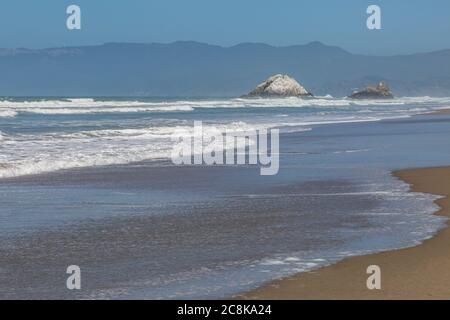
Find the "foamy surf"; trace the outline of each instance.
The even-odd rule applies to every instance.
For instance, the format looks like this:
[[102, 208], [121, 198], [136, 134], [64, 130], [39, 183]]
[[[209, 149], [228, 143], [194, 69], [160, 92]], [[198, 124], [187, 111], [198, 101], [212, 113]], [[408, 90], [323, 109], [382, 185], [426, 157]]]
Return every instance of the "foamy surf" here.
[[0, 110], [0, 117], [15, 117], [17, 114], [17, 112], [12, 110]]
[[93, 114], [128, 113], [177, 112], [191, 112], [198, 109], [235, 108], [304, 108], [308, 107], [335, 108], [370, 106], [374, 107], [381, 106], [398, 106], [410, 104], [429, 106], [431, 105], [436, 106], [450, 104], [450, 98], [444, 98], [418, 97], [416, 98], [400, 98], [389, 100], [352, 100], [344, 98], [320, 97], [309, 99], [291, 97], [289, 98], [266, 98], [246, 99], [242, 98], [218, 100], [204, 100], [156, 101], [118, 100], [74, 99], [24, 101], [4, 100], [0, 101], [0, 117], [13, 117], [20, 113], [29, 113], [49, 115]]
[[[0, 178], [4, 178], [49, 172], [65, 169], [120, 164], [152, 160], [169, 159], [173, 144], [170, 138], [175, 131], [182, 129], [188, 132], [192, 129], [194, 120], [203, 121], [206, 132], [214, 127], [222, 132], [229, 132], [278, 128], [284, 134], [308, 131], [317, 126], [332, 124], [373, 122], [385, 119], [397, 119], [444, 108], [450, 103], [450, 98], [432, 98], [428, 97], [402, 98], [384, 101], [376, 100], [355, 101], [343, 98], [339, 99], [328, 96], [309, 99], [294, 98], [219, 99], [195, 100], [159, 101], [152, 99], [131, 100], [111, 100], [86, 98], [74, 99], [34, 100], [0, 100], [0, 128], [8, 138], [0, 138]], [[363, 153], [364, 148], [354, 150], [332, 151], [338, 153]], [[63, 121], [53, 116], [64, 115]], [[125, 114], [130, 117], [122, 119]]]
[[[176, 126], [169, 126], [127, 129], [111, 129], [82, 131], [70, 133], [62, 132], [51, 132], [38, 135], [22, 134], [9, 137], [8, 142], [0, 145], [0, 178], [9, 178], [19, 176], [37, 174], [61, 170], [86, 167], [124, 164], [138, 162], [146, 160], [170, 160], [174, 142], [171, 138], [174, 132], [185, 132], [189, 137], [193, 135], [193, 126], [187, 125], [178, 125]], [[240, 121], [227, 124], [203, 124], [203, 131], [206, 136], [218, 132], [230, 134], [255, 130], [268, 129], [280, 124], [265, 125], [261, 124], [250, 124]], [[237, 141], [237, 147], [245, 147], [245, 141]]]

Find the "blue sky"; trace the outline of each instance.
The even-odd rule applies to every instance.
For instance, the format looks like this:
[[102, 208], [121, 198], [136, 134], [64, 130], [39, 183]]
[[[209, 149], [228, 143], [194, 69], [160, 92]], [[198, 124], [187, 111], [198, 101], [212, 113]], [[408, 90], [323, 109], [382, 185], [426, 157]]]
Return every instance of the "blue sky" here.
[[[99, 44], [107, 42], [170, 42], [178, 40], [191, 40], [227, 46], [243, 42], [262, 42], [274, 45], [301, 44], [317, 40], [328, 44], [340, 46], [352, 52], [383, 55], [429, 51], [450, 48], [450, 1], [446, 0], [307, 0], [103, 0], [2, 0], [0, 6], [0, 47], [27, 47], [31, 48]], [[82, 12], [82, 30], [69, 32], [66, 28], [66, 7], [71, 4], [80, 5]], [[382, 30], [369, 31], [366, 27], [366, 9], [369, 4], [378, 4], [382, 10]]]

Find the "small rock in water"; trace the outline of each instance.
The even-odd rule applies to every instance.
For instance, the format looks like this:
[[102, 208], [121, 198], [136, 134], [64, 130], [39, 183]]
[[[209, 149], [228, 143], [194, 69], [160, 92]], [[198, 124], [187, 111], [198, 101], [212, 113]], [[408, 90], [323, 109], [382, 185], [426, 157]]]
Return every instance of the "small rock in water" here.
[[390, 99], [394, 98], [394, 97], [387, 84], [383, 81], [381, 81], [376, 87], [370, 86], [366, 88], [367, 89], [352, 94], [349, 98], [354, 99]]

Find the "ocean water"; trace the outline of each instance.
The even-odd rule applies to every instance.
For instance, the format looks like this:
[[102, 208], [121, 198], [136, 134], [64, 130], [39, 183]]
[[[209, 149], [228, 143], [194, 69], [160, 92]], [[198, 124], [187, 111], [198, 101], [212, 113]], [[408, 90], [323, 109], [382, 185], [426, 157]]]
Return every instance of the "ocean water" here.
[[323, 124], [376, 121], [383, 119], [402, 118], [415, 114], [447, 107], [450, 103], [450, 98], [406, 98], [393, 100], [388, 102], [374, 101], [354, 101], [324, 97], [316, 99], [304, 100], [298, 98], [272, 99], [183, 100], [163, 101], [149, 99], [132, 100], [118, 99], [114, 100], [102, 99], [73, 99], [47, 100], [7, 99], [0, 101], [0, 177], [12, 177], [22, 175], [49, 172], [54, 170], [99, 165], [122, 164], [144, 160], [169, 158], [173, 143], [169, 138], [175, 129], [191, 129], [194, 120], [203, 121], [206, 132], [212, 126], [224, 130], [238, 130], [256, 128], [279, 128], [283, 131], [309, 130], [314, 126]]
[[[349, 256], [415, 245], [435, 234], [443, 225], [445, 219], [434, 216], [436, 195], [408, 193], [409, 186], [393, 177], [390, 171], [404, 168], [448, 165], [450, 157], [450, 116], [420, 115], [450, 107], [450, 98], [415, 97], [381, 101], [357, 101], [323, 97], [311, 99], [145, 99], [141, 98], [3, 99], [0, 105], [0, 298], [36, 298], [40, 297], [85, 298], [223, 298], [253, 288], [274, 279], [326, 265]], [[170, 138], [175, 129], [191, 129], [195, 121], [203, 121], [203, 129], [233, 130], [271, 128], [280, 128], [280, 170], [276, 176], [261, 176], [255, 166], [173, 166], [168, 160], [174, 143]], [[68, 292], [64, 285], [64, 267], [71, 264], [79, 264], [88, 280], [80, 292]]]

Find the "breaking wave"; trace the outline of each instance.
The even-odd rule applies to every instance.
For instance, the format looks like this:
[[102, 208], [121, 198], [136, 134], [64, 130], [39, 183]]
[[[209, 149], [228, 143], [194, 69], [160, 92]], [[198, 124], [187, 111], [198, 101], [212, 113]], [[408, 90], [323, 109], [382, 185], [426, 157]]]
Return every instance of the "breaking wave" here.
[[[178, 129], [188, 132], [192, 129], [194, 120], [204, 120], [203, 132], [217, 129], [222, 132], [231, 132], [279, 128], [282, 133], [300, 132], [310, 130], [314, 126], [327, 124], [364, 122], [406, 117], [416, 114], [447, 108], [450, 104], [450, 98], [403, 98], [385, 101], [374, 100], [356, 101], [326, 97], [310, 99], [293, 98], [263, 99], [252, 99], [156, 101], [97, 100], [88, 98], [76, 99], [21, 101], [0, 100], [0, 125], [4, 123], [14, 125], [7, 127], [0, 126], [0, 178], [48, 172], [62, 169], [127, 163], [158, 159], [169, 159], [173, 144], [170, 136]], [[65, 117], [63, 121], [46, 115], [70, 115], [96, 113], [128, 113], [145, 112], [159, 114], [129, 119], [101, 117], [87, 120]], [[219, 116], [209, 109], [222, 108]], [[20, 114], [28, 114], [28, 118], [21, 118]], [[198, 110], [194, 117], [190, 112]], [[172, 112], [187, 112], [187, 114], [178, 114]]]
[[0, 118], [3, 117], [15, 117], [17, 114], [17, 112], [12, 110], [1, 110], [0, 108]]
[[[20, 134], [10, 138], [7, 144], [0, 144], [0, 178], [6, 178], [25, 175], [36, 174], [66, 169], [117, 164], [125, 164], [147, 160], [170, 159], [174, 143], [171, 136], [175, 133], [185, 132], [188, 137], [193, 135], [193, 125], [179, 125], [175, 126], [123, 129], [89, 130], [69, 133], [63, 132], [54, 132], [36, 135], [32, 134]], [[215, 135], [218, 129], [221, 133], [235, 133], [245, 131], [267, 129], [274, 126], [251, 124], [243, 122], [232, 122], [228, 124], [203, 125], [203, 136]], [[297, 131], [309, 130], [309, 128], [298, 128]]]
[[276, 108], [280, 107], [287, 108], [320, 107], [327, 108], [361, 106], [398, 106], [408, 104], [422, 105], [435, 104], [440, 105], [445, 104], [447, 107], [450, 103], [450, 98], [434, 98], [428, 97], [406, 98], [401, 98], [390, 100], [351, 100], [343, 98], [339, 99], [332, 98], [331, 96], [327, 96], [310, 99], [305, 99], [293, 97], [287, 98], [242, 98], [218, 100], [200, 100], [160, 101], [155, 102], [147, 101], [97, 100], [89, 98], [83, 99], [46, 100], [32, 101], [16, 101], [4, 100], [0, 101], [0, 117], [13, 117], [20, 113], [26, 113], [56, 115], [82, 114], [103, 113], [140, 113], [163, 112], [187, 112], [203, 108]]

